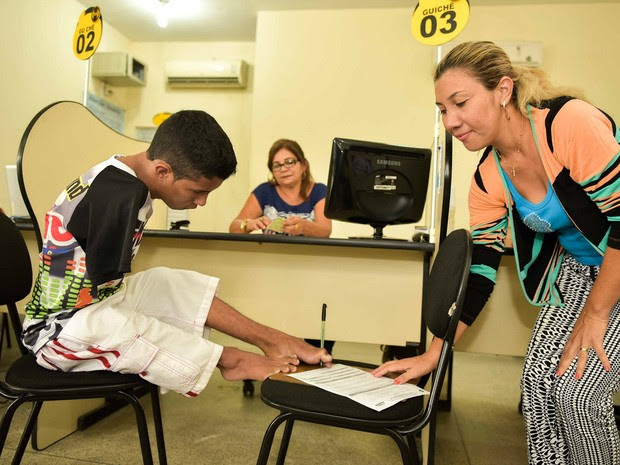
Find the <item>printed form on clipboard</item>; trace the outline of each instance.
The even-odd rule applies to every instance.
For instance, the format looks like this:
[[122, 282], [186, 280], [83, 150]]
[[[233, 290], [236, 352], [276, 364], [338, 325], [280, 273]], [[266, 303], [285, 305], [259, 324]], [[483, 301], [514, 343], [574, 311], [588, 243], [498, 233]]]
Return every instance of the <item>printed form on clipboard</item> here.
[[381, 411], [403, 400], [413, 397], [430, 394], [425, 390], [415, 385], [406, 383], [401, 385], [394, 384], [393, 379], [385, 377], [376, 378], [368, 372], [354, 367], [335, 363], [332, 367], [321, 368], [287, 375], [309, 384], [336, 394], [344, 396], [376, 411]]

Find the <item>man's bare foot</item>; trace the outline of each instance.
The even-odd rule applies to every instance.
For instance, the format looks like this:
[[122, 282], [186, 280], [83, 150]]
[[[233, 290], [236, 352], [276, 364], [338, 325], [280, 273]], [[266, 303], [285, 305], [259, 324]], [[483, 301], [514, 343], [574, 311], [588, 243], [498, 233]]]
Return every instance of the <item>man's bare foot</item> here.
[[217, 366], [220, 370], [224, 379], [231, 381], [248, 379], [262, 381], [268, 377], [280, 372], [285, 373], [294, 372], [299, 362], [295, 356], [279, 357], [269, 357], [249, 352], [234, 348], [224, 347], [223, 351]]
[[295, 356], [300, 360], [308, 364], [317, 364], [320, 362], [328, 363], [332, 361], [332, 356], [328, 353], [326, 349], [320, 349], [307, 343], [302, 339], [295, 337], [279, 331], [275, 331], [275, 333], [268, 343], [266, 347], [261, 347], [268, 357], [276, 357]]

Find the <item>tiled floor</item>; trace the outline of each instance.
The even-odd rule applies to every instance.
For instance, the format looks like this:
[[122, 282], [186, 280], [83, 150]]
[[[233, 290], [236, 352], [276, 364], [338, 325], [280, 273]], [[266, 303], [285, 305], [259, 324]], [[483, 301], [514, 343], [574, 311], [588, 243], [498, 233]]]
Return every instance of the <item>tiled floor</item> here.
[[[522, 359], [513, 357], [455, 353], [452, 411], [439, 413], [435, 464], [440, 465], [518, 465], [527, 463], [524, 430], [521, 417], [517, 411], [519, 396], [518, 385]], [[226, 382], [216, 373], [204, 393], [196, 399], [188, 399], [172, 393], [162, 396], [162, 402], [168, 461], [172, 465], [210, 464], [215, 465], [242, 465], [255, 463], [264, 430], [276, 412], [262, 403], [258, 395], [259, 386], [256, 382], [257, 394], [253, 397], [242, 397], [242, 382]], [[28, 450], [22, 463], [28, 465], [140, 464], [141, 459], [132, 411], [125, 408], [84, 431], [75, 433], [42, 451]], [[397, 448], [390, 439], [380, 436], [299, 423], [295, 429], [286, 463], [290, 465], [323, 465], [327, 464], [384, 465], [401, 463]], [[379, 347], [372, 345], [337, 343], [334, 349], [334, 356], [377, 363], [380, 359]], [[24, 424], [29, 408], [25, 406], [17, 414], [0, 464], [9, 463], [18, 439], [16, 430]], [[0, 362], [3, 371], [14, 352], [4, 349]], [[230, 338], [215, 334], [219, 342], [230, 344]], [[150, 423], [150, 410], [145, 403]]]

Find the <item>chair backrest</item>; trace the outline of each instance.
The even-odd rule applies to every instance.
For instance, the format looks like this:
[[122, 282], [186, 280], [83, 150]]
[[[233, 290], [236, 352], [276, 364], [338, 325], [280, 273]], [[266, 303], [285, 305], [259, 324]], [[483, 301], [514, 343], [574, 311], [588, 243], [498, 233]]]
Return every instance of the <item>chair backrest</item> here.
[[[58, 196], [70, 182], [96, 164], [117, 153], [129, 155], [145, 151], [148, 147], [148, 143], [129, 138], [115, 131], [106, 125], [80, 103], [68, 101], [62, 101], [51, 104], [43, 109], [34, 117], [25, 131], [20, 144], [17, 160], [18, 179], [21, 193], [35, 228], [39, 249], [42, 250], [43, 222], [44, 216]], [[154, 227], [161, 221], [154, 216], [149, 223]], [[165, 226], [165, 212], [162, 225]]]
[[423, 317], [427, 327], [435, 336], [444, 339], [437, 368], [432, 374], [432, 383], [429, 396], [424, 415], [413, 424], [408, 426], [405, 430], [410, 432], [420, 429], [430, 421], [440, 396], [443, 382], [452, 350], [455, 332], [460, 316], [469, 275], [473, 245], [470, 233], [464, 229], [459, 229], [450, 233], [439, 246], [437, 254], [433, 263], [424, 296], [423, 309]]
[[0, 305], [5, 305], [17, 302], [28, 296], [31, 290], [32, 284], [32, 269], [28, 249], [21, 233], [14, 223], [4, 214], [0, 212], [0, 235], [3, 247], [3, 258], [0, 262]]
[[4, 213], [0, 213], [0, 236], [4, 248], [3, 260], [0, 261], [0, 305], [7, 305], [9, 317], [20, 352], [25, 355], [27, 351], [20, 339], [22, 328], [21, 320], [16, 303], [27, 297], [30, 293], [32, 285], [32, 270], [29, 252], [22, 234], [13, 222]]
[[466, 229], [459, 229], [450, 233], [439, 246], [438, 252], [433, 262], [424, 297], [423, 314], [424, 321], [431, 332], [437, 337], [444, 339], [453, 338], [459, 318], [463, 301], [468, 278], [473, 245], [470, 234]]

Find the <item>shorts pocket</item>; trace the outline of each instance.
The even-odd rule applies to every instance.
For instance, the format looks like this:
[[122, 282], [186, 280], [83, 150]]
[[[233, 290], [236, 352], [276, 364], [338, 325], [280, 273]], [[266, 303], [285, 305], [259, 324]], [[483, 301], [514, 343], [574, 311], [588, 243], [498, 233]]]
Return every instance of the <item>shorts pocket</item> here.
[[143, 337], [136, 337], [129, 347], [122, 354], [115, 365], [111, 368], [115, 371], [137, 373], [146, 380], [162, 388], [185, 394], [191, 390], [199, 379], [201, 371], [199, 366], [188, 360], [161, 349], [152, 344]]
[[127, 347], [123, 349], [121, 354], [117, 361], [110, 368], [110, 370], [125, 373], [141, 374], [145, 371], [157, 354], [159, 350], [157, 346], [153, 345], [142, 337], [136, 336], [133, 341], [129, 343]]

